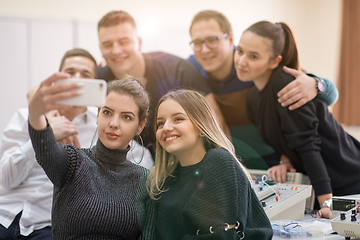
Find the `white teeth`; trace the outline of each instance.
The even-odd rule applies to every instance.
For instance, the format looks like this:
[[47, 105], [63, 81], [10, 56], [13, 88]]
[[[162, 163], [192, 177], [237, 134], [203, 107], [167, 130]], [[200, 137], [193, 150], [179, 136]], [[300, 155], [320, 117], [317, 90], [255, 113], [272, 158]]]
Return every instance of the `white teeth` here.
[[164, 140], [166, 141], [171, 140], [177, 138], [177, 136], [171, 136], [173, 137], [169, 137]]

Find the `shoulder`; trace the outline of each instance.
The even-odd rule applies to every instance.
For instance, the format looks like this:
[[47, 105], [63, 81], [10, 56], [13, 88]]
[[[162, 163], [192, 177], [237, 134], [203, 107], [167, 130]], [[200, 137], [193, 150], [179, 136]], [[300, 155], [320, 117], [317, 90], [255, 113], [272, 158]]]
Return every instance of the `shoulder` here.
[[208, 151], [205, 155], [203, 160], [206, 165], [207, 168], [215, 168], [219, 170], [222, 170], [227, 171], [230, 169], [235, 169], [240, 168], [238, 161], [227, 149], [223, 148], [213, 148]]
[[239, 184], [250, 185], [246, 174], [240, 166], [240, 162], [231, 155], [229, 151], [223, 148], [216, 148], [208, 151], [204, 158], [203, 166], [203, 178], [204, 182], [211, 182], [211, 184], [214, 188], [223, 187], [223, 184], [230, 185], [235, 187]]
[[6, 127], [5, 126], [4, 132], [9, 131], [15, 130], [16, 131], [23, 131], [27, 133], [28, 131], [28, 108], [19, 108], [14, 114]]
[[272, 88], [273, 89], [277, 92], [279, 91], [289, 83], [295, 79], [293, 76], [283, 71], [283, 70], [282, 66], [278, 66], [280, 67], [275, 68], [271, 76], [268, 84], [270, 84]]
[[149, 52], [151, 53], [147, 53], [143, 54], [146, 64], [148, 63], [146, 62], [152, 61], [154, 67], [160, 66], [159, 64], [166, 66], [170, 68], [184, 69], [197, 72], [196, 71], [195, 67], [189, 62], [186, 60], [182, 58], [168, 53], [162, 52]]
[[109, 67], [108, 66], [102, 67], [103, 66], [98, 66], [97, 78], [99, 79], [103, 79], [107, 81], [114, 80], [115, 78], [114, 74], [113, 73]]
[[203, 69], [201, 65], [199, 64], [194, 55], [190, 55], [188, 59], [186, 60], [193, 65], [197, 70], [199, 70]]

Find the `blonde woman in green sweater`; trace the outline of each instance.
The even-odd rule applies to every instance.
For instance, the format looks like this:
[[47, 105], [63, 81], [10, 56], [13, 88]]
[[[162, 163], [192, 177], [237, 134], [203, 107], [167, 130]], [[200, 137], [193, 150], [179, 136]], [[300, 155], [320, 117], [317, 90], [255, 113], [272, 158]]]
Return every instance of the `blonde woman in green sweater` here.
[[227, 138], [216, 121], [205, 99], [200, 93], [190, 90], [178, 90], [167, 93], [159, 102], [156, 114], [156, 136], [157, 148], [155, 166], [150, 172], [148, 182], [150, 197], [155, 200], [155, 213], [154, 217], [155, 227], [154, 239], [271, 239], [272, 231], [270, 223], [251, 186], [251, 179], [249, 173], [236, 157], [233, 146]]

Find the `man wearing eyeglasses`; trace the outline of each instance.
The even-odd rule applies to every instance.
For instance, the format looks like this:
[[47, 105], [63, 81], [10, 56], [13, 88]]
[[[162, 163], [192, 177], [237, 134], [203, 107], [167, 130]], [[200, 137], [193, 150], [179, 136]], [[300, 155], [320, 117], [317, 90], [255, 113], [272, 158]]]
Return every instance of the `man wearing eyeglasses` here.
[[[207, 81], [221, 110], [227, 124], [231, 131], [231, 135], [237, 137], [246, 142], [256, 150], [267, 161], [268, 165], [272, 165], [278, 162], [276, 158], [273, 154], [273, 150], [263, 142], [258, 135], [255, 128], [246, 115], [246, 100], [250, 87], [254, 84], [251, 82], [243, 82], [237, 77], [234, 65], [234, 54], [235, 50], [232, 31], [230, 23], [226, 17], [219, 12], [211, 10], [206, 10], [200, 12], [194, 16], [190, 28], [190, 33], [192, 40], [190, 44], [194, 51], [194, 55], [191, 55], [188, 60], [193, 64]], [[290, 111], [303, 105], [307, 102], [318, 96], [329, 105], [333, 104], [337, 100], [338, 94], [336, 87], [332, 82], [324, 79], [317, 78], [315, 79], [302, 72], [292, 69], [283, 69], [295, 77], [295, 80], [279, 92], [279, 100], [284, 107], [289, 106]], [[325, 88], [316, 87], [320, 85]]]

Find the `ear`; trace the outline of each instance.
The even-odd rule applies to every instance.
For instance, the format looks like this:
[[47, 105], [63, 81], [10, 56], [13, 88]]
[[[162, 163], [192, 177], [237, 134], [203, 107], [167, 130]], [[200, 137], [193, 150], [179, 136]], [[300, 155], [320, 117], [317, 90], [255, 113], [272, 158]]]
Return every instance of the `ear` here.
[[139, 46], [139, 50], [141, 53], [142, 41], [141, 37], [138, 37]]
[[231, 47], [233, 48], [233, 44], [234, 46], [233, 42], [234, 43], [233, 37], [233, 33], [231, 32], [227, 34], [229, 35], [228, 36]]
[[278, 56], [270, 61], [270, 68], [273, 69], [274, 69], [278, 66], [282, 59], [282, 57], [283, 56], [279, 55]]
[[136, 133], [134, 134], [136, 135], [140, 135], [144, 128], [146, 124], [146, 119], [144, 119], [141, 123], [140, 121], [139, 127]]
[[96, 125], [98, 125], [98, 120], [100, 111], [98, 110], [97, 116]]

